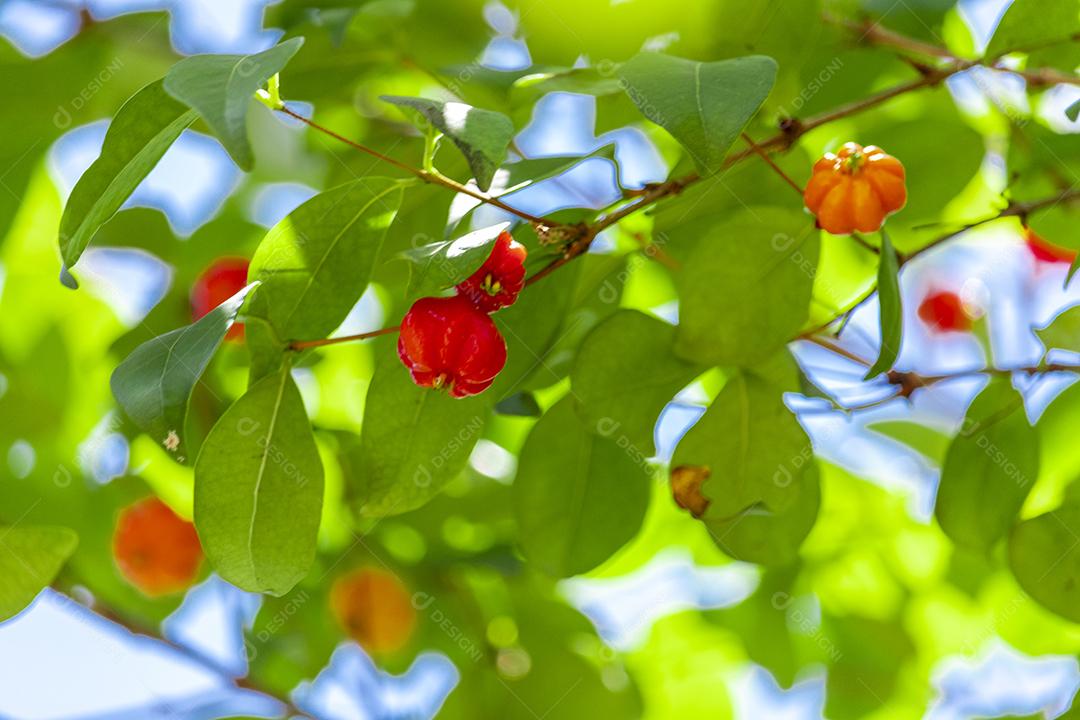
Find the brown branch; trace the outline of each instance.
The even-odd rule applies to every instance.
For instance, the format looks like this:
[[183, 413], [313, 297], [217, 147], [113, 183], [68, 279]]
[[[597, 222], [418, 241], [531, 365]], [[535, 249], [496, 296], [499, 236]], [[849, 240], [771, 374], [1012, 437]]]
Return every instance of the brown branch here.
[[[1009, 217], [1015, 217], [1025, 220], [1027, 216], [1035, 212], [1056, 206], [1060, 203], [1080, 199], [1080, 188], [1075, 188], [1043, 199], [1027, 202], [1010, 201], [1005, 209], [993, 216], [967, 223], [957, 230], [940, 236], [923, 246], [901, 257], [901, 266], [913, 259], [976, 227]], [[850, 314], [872, 296], [876, 291], [876, 287], [870, 287], [853, 305], [830, 319], [810, 329], [804, 331], [792, 340], [811, 340], [813, 336], [825, 331], [833, 324]]]
[[900, 396], [909, 396], [914, 390], [926, 387], [949, 380], [977, 375], [988, 375], [1007, 378], [1019, 373], [1030, 376], [1058, 372], [1069, 372], [1080, 373], [1080, 365], [1060, 363], [1047, 363], [1038, 365], [1007, 368], [995, 368], [991, 367], [967, 369], [936, 375], [923, 375], [913, 372], [890, 370], [885, 376], [890, 384], [900, 387]]
[[203, 668], [227, 679], [238, 688], [252, 691], [273, 699], [285, 707], [285, 715], [313, 720], [312, 716], [302, 711], [287, 697], [283, 697], [254, 681], [249, 677], [234, 677], [210, 658], [186, 646], [170, 640], [157, 630], [135, 622], [109, 607], [102, 604], [99, 599], [95, 599], [91, 608], [83, 605], [54, 585], [52, 589], [71, 602], [76, 603], [106, 620], [120, 626], [134, 635], [139, 635], [161, 643]]
[[1010, 201], [1006, 208], [997, 214], [992, 216], [964, 224], [960, 229], [943, 235], [933, 240], [926, 245], [906, 255], [903, 259], [903, 264], [972, 229], [1004, 218], [1017, 217], [1024, 223], [1029, 215], [1044, 209], [1051, 208], [1063, 202], [1069, 202], [1080, 197], [1080, 188], [1075, 188], [1036, 201], [1026, 202]]
[[[862, 34], [859, 40], [868, 40], [874, 44], [885, 47], [890, 47], [903, 52], [932, 57], [950, 63], [954, 72], [976, 66], [981, 66], [997, 71], [1013, 73], [1022, 77], [1030, 84], [1037, 86], [1044, 86], [1058, 84], [1080, 84], [1080, 76], [1060, 72], [1052, 68], [1039, 68], [1031, 70], [1013, 69], [1001, 66], [999, 61], [1002, 56], [1018, 52], [1027, 52], [1039, 46], [1011, 49], [994, 58], [986, 58], [977, 61], [963, 60], [943, 48], [908, 37], [887, 29], [879, 23], [871, 21], [856, 22], [827, 18], [825, 19]], [[1056, 42], [1066, 42], [1071, 39], [1063, 39]]]
[[[865, 111], [906, 93], [938, 84], [955, 71], [934, 70], [916, 79], [812, 117], [804, 121], [790, 120], [784, 122], [779, 133], [751, 147], [728, 156], [720, 169], [725, 170], [758, 153], [773, 149], [786, 149], [808, 132], [836, 120]], [[589, 227], [591, 234], [584, 234], [566, 247], [564, 255], [531, 277], [527, 284], [531, 284], [544, 277], [586, 251], [593, 238], [602, 231], [616, 224], [625, 218], [666, 198], [680, 194], [685, 188], [703, 179], [697, 171], [648, 186], [642, 190], [633, 191], [635, 200], [600, 218]]]
[[355, 141], [349, 139], [301, 115], [282, 105], [277, 110], [340, 142], [367, 154], [408, 173], [427, 183], [438, 184], [455, 192], [474, 198], [480, 202], [494, 206], [525, 220], [537, 227], [548, 227], [554, 224], [549, 221], [515, 208], [497, 198], [471, 188], [443, 175], [411, 166]]

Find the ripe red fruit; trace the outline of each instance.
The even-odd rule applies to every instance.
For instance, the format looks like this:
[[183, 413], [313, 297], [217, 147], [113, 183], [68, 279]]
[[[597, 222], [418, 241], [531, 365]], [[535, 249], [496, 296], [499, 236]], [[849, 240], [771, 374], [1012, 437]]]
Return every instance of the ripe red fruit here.
[[[223, 302], [234, 295], [247, 285], [249, 261], [243, 258], [220, 258], [209, 266], [196, 280], [191, 292], [191, 304], [193, 321], [203, 317]], [[235, 323], [226, 334], [226, 340], [235, 340], [243, 338], [243, 324]]]
[[377, 654], [393, 653], [408, 644], [416, 625], [416, 610], [406, 587], [393, 573], [377, 568], [363, 568], [352, 572], [336, 580], [331, 590], [330, 601], [331, 609], [337, 621], [344, 631], [370, 653]]
[[158, 498], [150, 497], [134, 503], [121, 511], [113, 538], [113, 553], [122, 575], [147, 596], [158, 596], [181, 591], [189, 587], [197, 576], [203, 553], [194, 525], [178, 516]]
[[963, 301], [955, 292], [947, 291], [929, 293], [919, 305], [918, 315], [932, 331], [941, 333], [955, 331], [961, 332], [969, 330], [972, 325], [972, 318], [964, 307]]
[[526, 248], [514, 240], [510, 233], [503, 231], [497, 238], [491, 253], [482, 266], [467, 279], [457, 285], [458, 293], [466, 297], [479, 309], [487, 313], [491, 313], [513, 304], [524, 286], [525, 274], [524, 262], [527, 254]]
[[462, 296], [423, 298], [415, 302], [403, 319], [398, 342], [398, 353], [417, 385], [436, 388], [446, 387], [454, 398], [461, 398], [477, 394], [489, 387], [506, 362], [506, 345], [494, 322]]
[[1062, 247], [1045, 240], [1029, 228], [1025, 228], [1025, 243], [1032, 256], [1038, 261], [1052, 264], [1057, 263], [1071, 264], [1077, 256], [1077, 251]]

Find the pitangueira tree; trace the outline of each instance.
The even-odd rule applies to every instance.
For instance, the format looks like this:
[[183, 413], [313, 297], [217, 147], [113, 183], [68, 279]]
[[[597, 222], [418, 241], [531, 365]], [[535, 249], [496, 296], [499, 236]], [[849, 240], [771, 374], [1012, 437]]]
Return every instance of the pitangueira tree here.
[[[4, 206], [0, 314], [22, 324], [0, 332], [1, 408], [5, 446], [27, 439], [38, 447], [38, 463], [0, 491], [0, 531], [19, 561], [0, 560], [0, 618], [16, 616], [41, 590], [86, 588], [96, 612], [152, 637], [189, 589], [210, 573], [262, 599], [246, 641], [249, 674], [226, 680], [280, 699], [288, 715], [318, 716], [293, 691], [322, 673], [339, 643], [358, 643], [381, 668], [400, 673], [424, 650], [441, 651], [458, 670], [439, 717], [728, 717], [733, 707], [720, 678], [748, 660], [765, 667], [782, 687], [823, 665], [827, 717], [918, 717], [932, 701], [937, 663], [999, 637], [1026, 654], [1080, 654], [1080, 509], [1076, 387], [1060, 388], [1080, 371], [1080, 310], [1060, 296], [1054, 317], [1030, 320], [956, 268], [930, 272], [956, 248], [1006, 255], [1043, 293], [1066, 288], [1079, 264], [1080, 156], [1076, 97], [1080, 1], [1013, 0], [986, 39], [949, 4], [799, 0], [609, 3], [604, 0], [345, 2], [286, 0], [266, 10], [282, 39], [261, 53], [176, 57], [152, 27], [135, 49], [136, 16], [94, 21], [52, 57], [14, 62], [20, 77], [79, 53], [121, 52], [129, 67], [94, 95], [92, 108], [111, 118], [100, 152], [61, 205], [44, 170], [17, 175], [19, 206]], [[696, 567], [752, 568], [757, 584], [732, 606], [666, 616], [627, 646], [587, 622], [573, 588], [631, 575], [675, 555]], [[211, 135], [243, 175], [217, 215], [186, 239], [131, 198], [170, 148], [192, 134]], [[93, 254], [105, 248], [150, 255], [171, 267], [171, 284], [133, 328], [96, 299]], [[872, 437], [930, 476], [923, 510], [839, 464], [836, 448]], [[129, 471], [107, 483], [84, 482], [73, 457], [106, 408], [130, 449]], [[592, 148], [555, 155], [532, 152], [535, 128], [567, 97], [592, 108]], [[257, 188], [284, 183], [311, 185], [313, 193], [265, 230], [244, 215]], [[494, 35], [525, 53], [520, 68], [499, 70], [484, 53]], [[1036, 354], [1002, 352], [1000, 329], [1009, 323]], [[607, 191], [566, 193], [578, 177], [603, 170]], [[665, 170], [643, 181], [631, 145]], [[37, 116], [30, 94], [15, 100], [21, 123]], [[976, 364], [935, 363], [961, 345]], [[60, 250], [40, 253], [41, 217]]]

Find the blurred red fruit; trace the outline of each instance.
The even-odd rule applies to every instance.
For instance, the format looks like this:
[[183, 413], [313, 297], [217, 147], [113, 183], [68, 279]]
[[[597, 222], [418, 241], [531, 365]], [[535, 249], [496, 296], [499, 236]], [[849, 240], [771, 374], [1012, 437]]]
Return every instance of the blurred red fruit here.
[[187, 589], [197, 577], [203, 553], [194, 525], [182, 519], [158, 498], [150, 497], [134, 503], [121, 511], [113, 539], [113, 551], [118, 567], [125, 578], [148, 596], [166, 595]]
[[1025, 243], [1030, 253], [1037, 261], [1051, 264], [1062, 263], [1071, 265], [1077, 255], [1077, 251], [1068, 249], [1054, 244], [1044, 239], [1029, 228], [1025, 228]]
[[332, 586], [330, 599], [331, 609], [339, 625], [368, 652], [374, 654], [383, 654], [395, 652], [406, 645], [413, 633], [416, 623], [416, 611], [407, 588], [395, 575], [382, 569], [369, 567], [356, 570], [338, 579]]
[[[209, 266], [196, 280], [191, 292], [191, 304], [193, 321], [203, 317], [219, 305], [234, 295], [247, 285], [249, 261], [243, 258], [220, 258]], [[243, 338], [244, 332], [243, 325], [235, 322], [226, 334], [226, 340], [238, 340]]]
[[929, 293], [919, 305], [918, 315], [932, 331], [941, 333], [956, 331], [960, 332], [969, 330], [972, 325], [972, 318], [965, 309], [962, 299], [955, 292], [947, 291]]

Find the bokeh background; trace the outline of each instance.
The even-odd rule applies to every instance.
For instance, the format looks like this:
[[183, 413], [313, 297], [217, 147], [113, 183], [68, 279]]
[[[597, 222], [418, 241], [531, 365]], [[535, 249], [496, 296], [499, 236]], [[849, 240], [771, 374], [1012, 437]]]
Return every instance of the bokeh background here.
[[[0, 626], [0, 718], [199, 718], [255, 716], [276, 710], [274, 700], [238, 689], [211, 666], [242, 675], [246, 665], [243, 629], [253, 623], [261, 600], [212, 577], [191, 591], [164, 625], [172, 646], [137, 636], [57, 593], [46, 591], [24, 614]], [[630, 653], [658, 642], [716, 647], [716, 668], [680, 668], [689, 693], [718, 684], [727, 690], [737, 718], [818, 718], [824, 715], [824, 673], [806, 673], [788, 690], [751, 658], [738, 656], [721, 630], [703, 623], [698, 612], [737, 609], [763, 580], [759, 570], [739, 563], [704, 567], [687, 549], [670, 546], [626, 577], [572, 579], [561, 584], [563, 593], [594, 622], [605, 642]], [[907, 329], [899, 365], [929, 374], [981, 366], [988, 346], [1001, 367], [1036, 363], [1043, 349], [1029, 329], [1044, 324], [1061, 309], [1080, 300], [1080, 291], [1063, 289], [1065, 266], [1037, 262], [1012, 230], [993, 228], [922, 257], [902, 274]], [[933, 562], [934, 543], [926, 538], [936, 485], [942, 441], [986, 380], [973, 377], [937, 386], [914, 405], [892, 402], [849, 417], [814, 399], [791, 398], [820, 455], [870, 484], [847, 511], [877, 513], [866, 533], [902, 537], [914, 558]], [[28, 92], [32, 84], [58, 81], [48, 66], [85, 28], [126, 14], [153, 12], [144, 23], [114, 26], [120, 43], [158, 42], [165, 33], [177, 53], [252, 53], [274, 45], [282, 32], [264, 25], [263, 0], [0, 0], [0, 34], [5, 54], [34, 58], [33, 80], [15, 76], [14, 64], [2, 65], [4, 94]], [[239, 226], [269, 228], [314, 193], [323, 168], [302, 151], [304, 128], [278, 118], [262, 129], [287, 172], [245, 178], [215, 139], [188, 129], [128, 203], [164, 215], [172, 234], [193, 238], [210, 218], [231, 216]], [[1, 200], [15, 214], [0, 266], [0, 290], [9, 278], [55, 273], [55, 245], [48, 219], [99, 151], [109, 118], [75, 96], [57, 109], [55, 135], [44, 141], [2, 137]], [[1074, 655], [1026, 655], [1001, 637], [976, 603], [965, 621], [976, 626], [966, 649], [935, 664], [929, 718], [1058, 716], [1069, 707], [1080, 683], [1080, 668]], [[325, 719], [432, 717], [458, 678], [452, 662], [437, 652], [422, 654], [403, 675], [379, 671], [356, 644], [342, 643], [323, 673], [296, 691], [296, 705]], [[669, 168], [646, 134], [629, 128], [596, 135], [594, 98], [552, 92], [515, 142], [526, 156], [581, 154], [614, 142], [624, 187], [665, 179]], [[86, 333], [111, 332], [143, 323], [175, 278], [169, 265], [143, 252], [95, 247], [83, 257], [83, 291], [94, 299], [81, 316]], [[56, 472], [82, 475], [103, 486], [156, 462], [151, 449], [129, 445], [109, 412], [96, 419], [88, 436], [69, 437], [102, 403], [82, 402], [72, 409], [85, 420], [64, 427], [68, 452]], [[1080, 132], [1061, 111], [1080, 96], [1080, 87], [1053, 92], [1036, 108], [1028, 107], [1022, 83], [1005, 75], [971, 71], [949, 79], [951, 99], [973, 119], [1013, 106], [1067, 132]], [[514, 205], [537, 214], [572, 205], [602, 206], [618, 198], [611, 162], [599, 159], [515, 195]], [[479, 63], [506, 71], [530, 66], [530, 49], [513, 12], [494, 1], [483, 12], [491, 40]], [[974, 333], [939, 335], [925, 327], [914, 312], [918, 299], [933, 289], [955, 289], [982, 316]], [[809, 346], [795, 349], [813, 379], [853, 404], [869, 403], [889, 390], [860, 383], [861, 371]], [[27, 419], [3, 415], [0, 482], [17, 483], [41, 464], [55, 461], [28, 439]], [[883, 571], [868, 554], [837, 570], [836, 587], [859, 603], [888, 605], [897, 589], [874, 580]], [[68, 302], [59, 283], [39, 283], [35, 298], [7, 296], [0, 315], [0, 335], [16, 346], [35, 303], [51, 308]], [[661, 460], [703, 409], [691, 391], [668, 406], [655, 430]], [[977, 45], [985, 43], [1009, 0], [961, 0], [954, 11]], [[872, 301], [858, 311], [847, 333], [849, 347], [869, 358], [875, 354], [877, 307]], [[1036, 419], [1069, 378], [1034, 378], [1024, 387], [1029, 417]], [[920, 455], [888, 438], [885, 422], [916, 420], [941, 432], [925, 434]], [[379, 298], [367, 296], [345, 325], [358, 331], [382, 326]], [[472, 462], [492, 475], [507, 475], [498, 446], [482, 441]], [[814, 639], [817, 615], [812, 603], [777, 609]], [[985, 187], [1004, 184], [1002, 161], [991, 150], [982, 166]], [[98, 383], [105, 393], [108, 368], [98, 356], [77, 383]], [[98, 76], [104, 90], [130, 60], [118, 54]], [[996, 605], [1019, 617], [1031, 610], [1020, 600]], [[477, 211], [477, 226], [501, 219], [497, 209]], [[74, 384], [59, 389], [61, 402], [83, 391]], [[0, 116], [19, 111], [10, 98], [0, 103]], [[13, 390], [0, 373], [0, 397]], [[673, 319], [676, 306], [655, 308]], [[53, 368], [39, 368], [44, 384]], [[147, 481], [164, 488], [166, 478]]]

